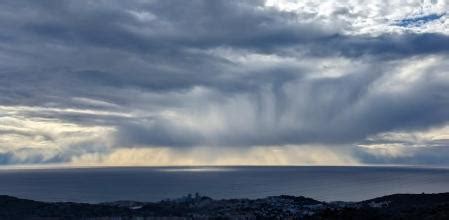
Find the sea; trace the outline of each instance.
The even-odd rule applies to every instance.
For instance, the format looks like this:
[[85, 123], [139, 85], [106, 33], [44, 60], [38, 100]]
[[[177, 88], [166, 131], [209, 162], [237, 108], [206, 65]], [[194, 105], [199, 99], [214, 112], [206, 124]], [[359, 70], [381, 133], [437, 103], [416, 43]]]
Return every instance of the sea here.
[[42, 201], [61, 202], [77, 202], [96, 203], [123, 200], [144, 201], [153, 202], [168, 199], [174, 199], [196, 193], [216, 199], [243, 198], [261, 198], [269, 196], [285, 195], [304, 196], [323, 201], [360, 201], [390, 194], [403, 193], [430, 193], [449, 192], [449, 169], [444, 168], [364, 166], [351, 167], [317, 166], [297, 166], [267, 167], [262, 167], [111, 167], [101, 168], [97, 167], [81, 168], [0, 169], [0, 195], [8, 195], [17, 197]]

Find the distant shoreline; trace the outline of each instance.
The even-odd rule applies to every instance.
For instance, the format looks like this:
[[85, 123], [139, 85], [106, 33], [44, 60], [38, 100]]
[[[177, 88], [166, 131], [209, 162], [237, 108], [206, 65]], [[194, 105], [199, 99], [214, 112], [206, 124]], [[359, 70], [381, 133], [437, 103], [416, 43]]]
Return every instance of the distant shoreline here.
[[0, 194], [0, 219], [94, 219], [101, 219], [105, 220], [114, 219], [156, 219], [160, 218], [171, 219], [270, 219], [274, 218], [281, 219], [410, 219], [444, 219], [449, 216], [449, 193], [425, 194], [395, 194], [357, 202], [346, 202], [342, 201], [330, 202], [324, 202], [300, 196], [291, 196], [285, 195], [268, 197], [259, 199], [221, 199], [217, 200], [197, 194], [185, 196], [181, 198], [152, 202], [121, 201], [107, 202], [95, 204], [64, 202], [43, 202], [13, 197]]
[[428, 169], [449, 169], [449, 167], [445, 166], [420, 165], [394, 164], [371, 164], [349, 165], [181, 165], [161, 166], [129, 165], [86, 165], [64, 164], [16, 164], [12, 165], [0, 165], [0, 171], [5, 170], [28, 170], [51, 169], [109, 169], [113, 168], [122, 169], [142, 168], [157, 169], [184, 168], [188, 169], [189, 168], [193, 169], [198, 168], [259, 168], [286, 168], [290, 167], [294, 168], [303, 167], [337, 167], [351, 167], [358, 168], [356, 167], [365, 168], [374, 167], [387, 168], [389, 167], [394, 168], [405, 168]]
[[305, 196], [327, 202], [339, 200], [350, 201], [358, 201], [395, 193], [440, 193], [448, 191], [449, 175], [449, 169], [440, 169], [416, 167], [370, 167], [290, 166], [286, 167], [272, 166], [256, 167], [252, 166], [200, 167], [118, 167], [50, 169], [28, 170], [30, 169], [0, 170], [0, 194], [11, 195], [23, 198], [51, 202], [55, 201], [62, 202], [68, 201], [93, 203], [126, 199], [154, 202], [169, 198], [177, 198], [184, 195], [197, 192], [218, 199], [241, 198], [249, 198], [253, 199], [270, 196], [283, 195]]

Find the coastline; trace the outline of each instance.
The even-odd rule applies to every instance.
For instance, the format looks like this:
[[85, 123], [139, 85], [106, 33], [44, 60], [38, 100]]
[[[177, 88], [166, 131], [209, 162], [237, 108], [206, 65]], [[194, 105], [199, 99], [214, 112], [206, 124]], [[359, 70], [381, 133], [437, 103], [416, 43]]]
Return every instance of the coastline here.
[[87, 219], [91, 220], [98, 219], [106, 220], [119, 219], [232, 219], [446, 219], [449, 215], [449, 193], [420, 194], [394, 194], [357, 202], [347, 202], [343, 201], [325, 202], [301, 196], [280, 195], [257, 199], [215, 199], [197, 194], [175, 199], [164, 200], [156, 202], [118, 201], [94, 204], [67, 202], [43, 202], [18, 198], [4, 195], [0, 197], [0, 219], [10, 220], [19, 219]]

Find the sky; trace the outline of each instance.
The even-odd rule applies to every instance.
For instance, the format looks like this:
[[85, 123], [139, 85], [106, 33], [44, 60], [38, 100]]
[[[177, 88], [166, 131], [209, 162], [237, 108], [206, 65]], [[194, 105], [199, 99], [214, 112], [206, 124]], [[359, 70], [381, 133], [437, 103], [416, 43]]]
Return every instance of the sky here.
[[379, 0], [315, 1], [269, 0], [265, 1], [203, 0], [176, 1], [172, 0], [136, 0], [128, 1], [2, 0], [0, 6], [0, 166], [13, 165], [137, 166], [204, 165], [402, 165], [449, 166], [449, 2], [442, 0]]

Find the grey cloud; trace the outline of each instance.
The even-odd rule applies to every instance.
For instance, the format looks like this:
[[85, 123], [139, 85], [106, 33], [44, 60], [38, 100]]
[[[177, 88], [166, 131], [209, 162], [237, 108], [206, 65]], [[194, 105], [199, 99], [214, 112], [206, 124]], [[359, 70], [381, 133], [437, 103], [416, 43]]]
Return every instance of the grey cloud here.
[[138, 120], [138, 122], [126, 122], [119, 125], [119, 131], [116, 137], [116, 143], [118, 147], [128, 146], [137, 147], [144, 147], [151, 146], [155, 147], [166, 146], [178, 147], [193, 146], [204, 143], [204, 138], [197, 132], [187, 129], [180, 128], [171, 122], [163, 119], [155, 118], [156, 119]]
[[28, 164], [48, 164], [69, 163], [75, 157], [80, 156], [91, 153], [103, 154], [104, 155], [110, 152], [109, 150], [102, 146], [99, 146], [94, 143], [81, 143], [81, 144], [69, 146], [65, 146], [66, 148], [57, 150], [53, 149], [38, 148], [26, 147], [4, 151], [0, 151], [0, 165]]
[[399, 165], [438, 166], [447, 166], [449, 165], [448, 161], [449, 149], [447, 145], [446, 146], [414, 147], [408, 147], [405, 149], [398, 149], [406, 153], [395, 155], [390, 155], [380, 154], [375, 150], [371, 149], [367, 149], [356, 147], [353, 150], [355, 156], [365, 163], [370, 164], [395, 164]]
[[413, 56], [429, 54], [448, 54], [449, 50], [449, 36], [441, 34], [425, 33], [423, 34], [416, 34], [386, 35], [375, 37], [358, 37], [336, 36], [328, 41], [328, 50], [321, 50], [319, 52], [336, 50], [341, 55], [352, 57], [357, 57], [367, 55], [376, 55], [386, 59], [397, 58], [405, 58]]
[[[222, 146], [241, 146], [317, 143], [332, 145], [362, 143], [370, 135], [389, 131], [420, 130], [444, 124], [449, 121], [448, 81], [434, 81], [427, 78], [419, 79], [413, 87], [398, 95], [373, 92], [379, 81], [395, 74], [397, 62], [436, 54], [446, 62], [449, 49], [448, 35], [429, 33], [384, 34], [379, 36], [344, 35], [337, 25], [331, 28], [317, 21], [301, 20], [303, 16], [271, 9], [261, 9], [263, 1], [197, 1], [185, 2], [161, 1], [141, 2], [133, 1], [125, 3], [121, 1], [100, 2], [74, 1], [5, 1], [0, 13], [0, 57], [6, 61], [0, 64], [0, 106], [33, 106], [63, 109], [69, 108], [95, 110], [116, 113], [130, 113], [129, 117], [91, 113], [42, 111], [22, 113], [23, 117], [51, 118], [76, 124], [105, 126], [116, 128], [114, 147], [141, 146], [167, 146], [171, 147], [215, 145]], [[222, 119], [219, 129], [202, 130], [179, 119], [169, 119], [160, 114], [165, 111], [197, 116], [215, 114]], [[244, 56], [250, 54], [275, 56], [281, 59], [292, 59], [299, 63], [307, 59], [317, 59], [306, 64], [288, 66], [283, 63], [266, 64], [262, 59], [255, 64], [246, 64], [233, 60], [234, 56]], [[355, 64], [350, 70], [335, 68], [343, 75], [334, 77], [314, 77], [327, 71], [321, 67], [325, 59], [343, 59]], [[212, 52], [217, 49], [226, 49], [236, 53], [229, 59]], [[445, 71], [443, 64], [440, 68], [424, 70], [429, 77]], [[6, 154], [1, 157], [9, 162], [11, 157]], [[90, 100], [94, 102], [79, 102], [80, 98]], [[343, 9], [335, 13], [350, 13]], [[96, 106], [95, 101], [106, 104]], [[195, 94], [197, 88], [204, 89]]]
[[62, 156], [57, 154], [55, 155], [45, 155], [41, 149], [25, 148], [20, 148], [22, 149], [17, 149], [13, 151], [5, 152], [0, 152], [0, 165], [19, 164], [46, 164], [66, 162], [68, 160], [61, 157]]
[[[248, 111], [254, 114], [254, 118], [245, 118], [244, 113], [240, 120], [247, 122], [248, 127], [241, 127], [229, 128], [211, 142], [199, 132], [188, 128], [165, 129], [171, 123], [165, 122], [157, 123], [163, 133], [155, 132], [153, 125], [150, 129], [144, 129], [146, 143], [150, 145], [217, 145], [241, 146], [314, 143], [341, 144], [359, 142], [371, 135], [383, 132], [399, 130], [408, 131], [420, 130], [442, 125], [448, 122], [449, 114], [445, 109], [449, 108], [447, 100], [441, 97], [446, 97], [449, 90], [446, 85], [437, 82], [421, 81], [404, 94], [373, 93], [370, 89], [383, 76], [388, 76], [388, 68], [377, 68], [371, 66], [370, 73], [356, 73], [336, 79], [327, 79], [305, 80], [301, 83], [292, 85], [297, 87], [290, 91], [282, 83], [277, 89], [273, 88], [269, 90], [269, 99], [267, 103], [267, 95], [261, 92], [251, 93], [250, 98], [246, 100], [252, 107], [239, 110], [243, 112]], [[129, 135], [129, 139], [143, 140], [132, 135], [136, 130], [126, 127], [119, 127], [123, 135]], [[275, 109], [268, 113], [267, 109]], [[174, 144], [173, 139], [179, 143]]]

